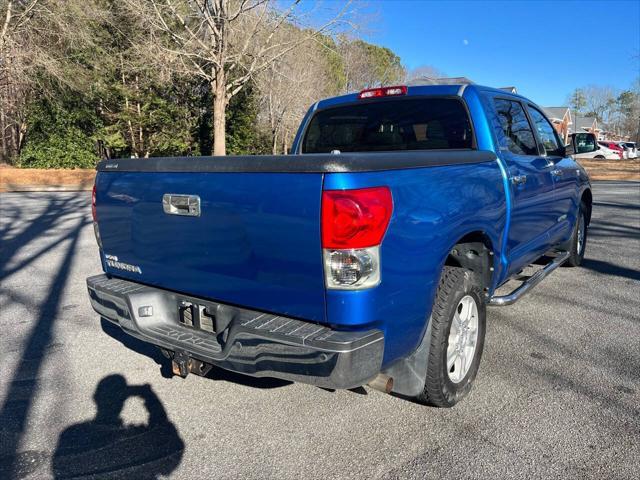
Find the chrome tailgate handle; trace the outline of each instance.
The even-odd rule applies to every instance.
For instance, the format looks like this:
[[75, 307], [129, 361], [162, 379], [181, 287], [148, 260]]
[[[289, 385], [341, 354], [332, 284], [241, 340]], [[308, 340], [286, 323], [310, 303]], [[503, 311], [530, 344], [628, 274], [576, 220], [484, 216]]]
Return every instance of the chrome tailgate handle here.
[[196, 195], [168, 194], [169, 193], [163, 195], [163, 209], [166, 214], [199, 217], [201, 213], [200, 201], [200, 197]]

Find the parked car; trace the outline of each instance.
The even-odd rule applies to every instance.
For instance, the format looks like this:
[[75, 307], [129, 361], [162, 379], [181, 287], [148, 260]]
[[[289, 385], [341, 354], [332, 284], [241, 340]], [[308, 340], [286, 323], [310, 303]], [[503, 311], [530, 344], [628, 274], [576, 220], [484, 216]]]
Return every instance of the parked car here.
[[625, 142], [615, 142], [615, 143], [622, 151], [622, 158], [624, 159], [628, 159], [629, 157], [629, 149], [630, 148], [626, 147]]
[[[256, 377], [274, 377], [331, 388], [346, 389], [366, 385], [441, 407], [451, 407], [467, 395], [479, 369], [486, 331], [486, 307], [511, 305], [562, 264], [578, 266], [584, 257], [593, 196], [587, 173], [570, 155], [596, 150], [595, 135], [580, 132], [566, 147], [540, 107], [522, 96], [475, 85], [383, 87], [323, 100], [309, 108], [292, 145], [293, 155], [125, 159], [102, 161], [98, 166], [92, 202], [93, 221], [104, 273], [86, 279], [92, 308], [129, 334], [162, 348], [177, 375], [206, 374], [213, 365]], [[527, 279], [520, 272], [541, 258], [547, 263]], [[509, 279], [519, 284], [512, 292], [496, 293]]]
[[615, 151], [607, 147], [600, 144], [601, 143], [596, 143], [596, 150], [592, 151], [576, 153], [573, 158], [590, 159], [597, 159], [618, 160], [620, 159], [620, 155], [618, 151]]
[[624, 147], [627, 153], [627, 158], [629, 159], [633, 159], [638, 158], [638, 151], [637, 146], [635, 142], [620, 142]]
[[610, 141], [602, 141], [598, 143], [603, 147], [607, 148], [617, 153], [619, 159], [624, 159], [624, 148], [619, 145], [618, 143]]

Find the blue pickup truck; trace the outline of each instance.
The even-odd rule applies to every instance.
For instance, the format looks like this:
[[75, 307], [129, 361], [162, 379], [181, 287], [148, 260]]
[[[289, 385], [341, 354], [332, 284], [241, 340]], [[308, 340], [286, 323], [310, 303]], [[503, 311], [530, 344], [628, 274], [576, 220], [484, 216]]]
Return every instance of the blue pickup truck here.
[[[260, 377], [274, 377], [330, 388], [347, 389], [365, 385], [434, 406], [451, 407], [468, 393], [478, 370], [485, 336], [486, 306], [512, 304], [561, 264], [579, 265], [583, 258], [592, 205], [589, 177], [570, 155], [597, 149], [593, 134], [577, 133], [566, 146], [538, 106], [522, 96], [475, 85], [381, 87], [317, 102], [305, 115], [292, 147], [292, 155], [167, 158], [106, 160], [99, 163], [93, 195], [92, 213], [104, 274], [86, 279], [92, 306], [102, 317], [118, 324], [126, 333], [162, 348], [177, 375], [206, 374], [212, 366]], [[540, 266], [529, 276], [522, 271], [534, 262]]]

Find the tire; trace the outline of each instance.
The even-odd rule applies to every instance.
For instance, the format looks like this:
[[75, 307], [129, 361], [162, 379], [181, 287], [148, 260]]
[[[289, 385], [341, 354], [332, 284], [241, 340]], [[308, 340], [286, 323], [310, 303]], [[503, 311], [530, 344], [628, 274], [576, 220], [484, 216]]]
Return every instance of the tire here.
[[[472, 272], [462, 268], [445, 266], [438, 286], [430, 320], [431, 324], [431, 336], [426, 377], [423, 392], [414, 398], [418, 402], [438, 407], [452, 407], [468, 394], [478, 371], [483, 349], [486, 323], [486, 306], [483, 300], [482, 291], [474, 282]], [[464, 349], [455, 351], [455, 346], [449, 348], [450, 338], [459, 340], [458, 347], [465, 345]], [[460, 332], [458, 318], [467, 323], [466, 333]], [[455, 358], [451, 368], [447, 368], [447, 357], [450, 361]], [[475, 344], [471, 352], [469, 348], [475, 336]], [[464, 356], [454, 356], [455, 352], [465, 352]]]
[[597, 159], [605, 159], [605, 156], [601, 155], [598, 155], [593, 158]]
[[577, 217], [573, 232], [569, 244], [569, 257], [565, 264], [566, 265], [572, 267], [580, 266], [583, 260], [586, 249], [588, 226], [585, 204], [581, 204]]

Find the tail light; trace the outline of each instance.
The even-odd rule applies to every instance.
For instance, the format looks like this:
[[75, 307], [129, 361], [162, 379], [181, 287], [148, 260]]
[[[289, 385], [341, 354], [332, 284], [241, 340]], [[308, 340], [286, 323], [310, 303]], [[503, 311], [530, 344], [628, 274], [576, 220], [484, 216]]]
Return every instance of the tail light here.
[[96, 185], [94, 184], [92, 191], [92, 205], [91, 209], [93, 222], [97, 222], [96, 202]]
[[97, 212], [96, 207], [96, 185], [94, 184], [92, 191], [92, 199], [91, 208], [93, 223], [94, 232], [96, 239], [96, 241], [100, 249], [102, 249], [102, 244], [98, 224]]
[[406, 86], [392, 86], [388, 87], [382, 87], [362, 90], [357, 97], [360, 99], [376, 98], [380, 97], [395, 96], [406, 95], [408, 90]]
[[325, 280], [327, 288], [352, 290], [374, 287], [380, 283], [380, 245], [385, 234], [393, 211], [393, 204], [390, 190], [386, 187], [371, 188], [341, 191], [333, 190], [323, 192], [322, 201], [322, 241], [325, 271]]

